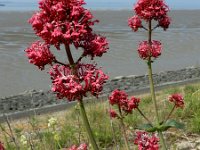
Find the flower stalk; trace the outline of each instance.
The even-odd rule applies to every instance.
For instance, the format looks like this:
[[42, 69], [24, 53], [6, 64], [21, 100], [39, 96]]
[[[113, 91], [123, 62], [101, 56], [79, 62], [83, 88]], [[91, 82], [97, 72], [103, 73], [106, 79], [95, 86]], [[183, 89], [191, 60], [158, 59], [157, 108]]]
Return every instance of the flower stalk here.
[[133, 96], [129, 98], [128, 99], [128, 94], [124, 91], [123, 90], [115, 89], [111, 94], [109, 97], [109, 104], [113, 106], [114, 105], [116, 105], [118, 110], [118, 112], [113, 109], [110, 108], [109, 113], [110, 111], [110, 116], [111, 118], [115, 118], [119, 119], [119, 123], [120, 123], [121, 130], [124, 140], [125, 146], [127, 150], [130, 150], [128, 134], [127, 136], [126, 131], [126, 127], [124, 121], [124, 119], [127, 115], [132, 114], [133, 110], [138, 108], [140, 101], [140, 99]]
[[[155, 94], [155, 90], [152, 74], [152, 70], [151, 59], [149, 59], [148, 64], [149, 77], [150, 87], [151, 95], [154, 105], [156, 114], [157, 126], [161, 125], [160, 124], [160, 121], [158, 111], [158, 107]], [[158, 131], [158, 132], [160, 139], [161, 145], [163, 150], [167, 150], [167, 147], [165, 143], [163, 135], [161, 131]]]
[[[161, 125], [160, 124], [160, 120], [158, 112], [158, 107], [156, 99], [155, 90], [153, 78], [152, 73], [152, 61], [150, 56], [147, 65], [148, 63], [148, 73], [149, 77], [150, 89], [152, 100], [153, 101], [156, 115], [157, 126]], [[150, 46], [152, 42], [151, 38], [152, 36], [152, 23], [150, 19], [149, 23], [148, 34], [148, 40]], [[163, 135], [161, 131], [158, 131], [159, 137], [160, 137], [161, 145], [164, 150], [168, 150], [167, 149], [164, 139]]]
[[122, 112], [120, 107], [118, 105], [118, 107], [120, 118], [119, 117], [120, 122], [123, 135], [125, 143], [126, 149], [129, 150], [130, 150], [128, 139], [126, 132], [125, 124], [124, 124]]
[[154, 104], [155, 109], [156, 117], [157, 124], [159, 124], [159, 119], [160, 121], [158, 111], [158, 107], [156, 99], [155, 90], [153, 79], [152, 74], [152, 67], [151, 58], [149, 58], [148, 65], [148, 71], [149, 79], [150, 89], [152, 100]]
[[[155, 29], [159, 27], [166, 31], [170, 25], [171, 21], [170, 17], [168, 16], [169, 8], [165, 3], [163, 0], [138, 0], [138, 2], [134, 5], [133, 9], [135, 13], [134, 17], [129, 18], [128, 23], [129, 27], [135, 32], [140, 28], [146, 30], [148, 35], [148, 39], [145, 41], [140, 42], [139, 46], [138, 47], [138, 53], [140, 58], [146, 61], [147, 61], [148, 69], [148, 73], [150, 89], [151, 96], [155, 110], [156, 122], [154, 130], [155, 129], [158, 133], [160, 138], [159, 142], [160, 140], [161, 149], [167, 150], [167, 147], [164, 140], [162, 132], [163, 131], [162, 127], [166, 127], [163, 124], [165, 120], [165, 117], [163, 122], [161, 122], [158, 110], [158, 105], [156, 99], [155, 89], [154, 84], [152, 73], [152, 64], [156, 58], [158, 58], [161, 54], [162, 49], [162, 45], [160, 41], [152, 40], [152, 33]], [[177, 109], [178, 107], [183, 108], [184, 104], [183, 97], [179, 94], [174, 94], [170, 96], [169, 101], [175, 104], [175, 106], [169, 114], [170, 115], [167, 117], [167, 121], [176, 107]], [[156, 142], [151, 144], [148, 141], [145, 145], [141, 137], [142, 134], [144, 135], [147, 134], [143, 132], [143, 133], [137, 135], [139, 140], [136, 140], [136, 144], [137, 144], [139, 149], [145, 149], [149, 146], [156, 150], [160, 149], [159, 148], [158, 141], [157, 139]], [[147, 24], [147, 28], [142, 25], [142, 19]], [[154, 20], [158, 24], [154, 27], [152, 27], [152, 23]], [[139, 111], [141, 115], [145, 118], [141, 112]], [[149, 122], [147, 118], [147, 122]]]
[[152, 123], [151, 122], [144, 114], [138, 107], [137, 109], [138, 111], [143, 118], [153, 127]]
[[170, 118], [176, 107], [176, 106], [175, 104], [167, 117], [164, 121], [165, 122]]
[[[81, 95], [81, 98], [78, 102], [79, 108], [80, 106], [80, 111], [81, 115], [84, 125], [85, 128], [87, 133], [92, 146], [94, 150], [98, 150], [98, 146], [97, 146], [93, 133], [89, 123], [88, 117], [87, 117], [83, 101], [83, 97]], [[67, 56], [68, 59], [70, 64], [72, 67], [73, 73], [74, 75], [78, 77], [77, 71], [76, 68], [73, 67], [75, 65], [73, 57], [71, 53], [71, 51], [69, 45], [65, 44], [65, 48]]]
[[85, 128], [87, 132], [89, 139], [94, 150], [98, 150], [98, 147], [94, 138], [94, 136], [88, 120], [85, 109], [84, 104], [82, 100], [81, 100], [79, 101], [78, 102], [78, 106], [79, 104], [81, 114]]

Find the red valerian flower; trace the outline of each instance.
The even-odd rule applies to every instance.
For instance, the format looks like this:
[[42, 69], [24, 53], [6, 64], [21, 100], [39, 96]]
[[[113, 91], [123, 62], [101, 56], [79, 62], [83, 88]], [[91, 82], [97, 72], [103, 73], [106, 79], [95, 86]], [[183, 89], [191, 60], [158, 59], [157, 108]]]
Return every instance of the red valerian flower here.
[[159, 150], [159, 140], [154, 134], [150, 134], [146, 132], [136, 132], [136, 137], [134, 141], [134, 144], [137, 145], [138, 145], [138, 150]]
[[35, 41], [37, 42], [32, 43], [32, 45], [25, 50], [27, 57], [29, 58], [29, 62], [37, 66], [38, 66], [39, 69], [43, 70], [45, 66], [45, 65], [49, 64], [52, 65], [52, 63], [55, 59], [55, 57], [51, 52], [49, 48], [49, 45], [46, 44], [39, 41]]
[[78, 146], [74, 145], [68, 149], [71, 150], [88, 150], [88, 148], [87, 144], [84, 143], [82, 144], [81, 145], [77, 147]]
[[69, 101], [72, 101], [76, 99], [80, 100], [82, 97], [83, 88], [81, 84], [80, 84], [78, 80], [79, 80], [75, 75], [69, 74], [67, 73], [70, 72], [71, 74], [71, 71], [69, 67], [62, 66], [56, 65], [50, 71], [51, 79], [53, 80], [52, 83], [53, 83], [52, 90], [53, 92], [57, 93], [57, 97], [61, 99], [62, 98], [66, 97]]
[[115, 90], [111, 93], [111, 96], [109, 96], [109, 101], [111, 105], [118, 104], [122, 102], [120, 101], [126, 101], [128, 99], [128, 95], [123, 91], [117, 89]]
[[142, 22], [140, 18], [136, 15], [128, 19], [128, 24], [131, 29], [132, 27], [132, 29], [135, 33], [138, 29], [139, 28], [143, 27], [142, 26]]
[[97, 56], [100, 57], [104, 54], [102, 53], [106, 53], [109, 48], [108, 46], [108, 42], [106, 38], [102, 36], [95, 34], [86, 34], [88, 35], [84, 36], [84, 40], [80, 41], [76, 43], [75, 42], [76, 47], [80, 47], [84, 49], [84, 55], [87, 56], [87, 55], [91, 56], [92, 59]]
[[[90, 64], [79, 64], [73, 68], [69, 67], [71, 66], [62, 66], [56, 65], [49, 71], [52, 81], [53, 85], [52, 87], [52, 91], [56, 92], [58, 98], [66, 98], [70, 101], [79, 100], [81, 100], [82, 96], [86, 96], [86, 93], [89, 92], [93, 95], [97, 97], [103, 89], [103, 84], [108, 80], [108, 76], [104, 74], [102, 70], [96, 69], [94, 65]], [[77, 72], [78, 73], [74, 75], [74, 68]]]
[[90, 91], [90, 93], [94, 96], [98, 97], [98, 96], [103, 89], [103, 84], [110, 78], [105, 74], [104, 74], [102, 70], [95, 68], [95, 66], [91, 64], [86, 64], [86, 65], [81, 64], [79, 67], [80, 81], [81, 81], [85, 82], [81, 84], [84, 86], [84, 90], [85, 92]]
[[174, 103], [177, 108], [179, 107], [182, 108], [184, 107], [184, 100], [182, 95], [180, 94], [171, 94], [173, 95], [169, 96], [169, 101]]
[[88, 148], [87, 149], [87, 144], [84, 143], [80, 145], [77, 150], [87, 150]]
[[137, 15], [142, 19], [143, 19], [147, 21], [154, 19], [154, 20], [158, 20], [162, 18], [166, 17], [169, 10], [168, 6], [164, 3], [164, 0], [138, 0], [133, 9], [135, 10], [136, 15]]
[[111, 119], [112, 118], [116, 118], [118, 115], [115, 110], [111, 109], [109, 111]]
[[123, 91], [117, 89], [113, 91], [109, 97], [109, 103], [112, 105], [117, 105], [119, 108], [125, 112], [125, 114], [130, 113], [132, 113], [132, 110], [138, 107], [140, 100], [138, 98], [132, 97], [129, 101], [127, 93]]
[[152, 57], [156, 58], [161, 55], [162, 46], [160, 42], [158, 41], [153, 40], [151, 44], [150, 45], [148, 41], [144, 41], [139, 44], [138, 51], [140, 58], [145, 59], [149, 59], [147, 58]]
[[159, 26], [163, 28], [165, 30], [169, 27], [171, 20], [168, 16], [167, 16], [163, 18], [158, 21], [159, 22]]
[[46, 43], [54, 45], [58, 50], [60, 48], [60, 44], [71, 44], [78, 41], [87, 34], [92, 32], [92, 30], [91, 26], [93, 26], [95, 22], [99, 22], [97, 20], [93, 20], [93, 16], [90, 11], [84, 8], [83, 5], [86, 3], [82, 0], [40, 0], [39, 2], [39, 6], [40, 10], [32, 16], [29, 21], [35, 31], [36, 34], [43, 39]]
[[98, 96], [103, 89], [103, 85], [109, 77], [108, 76], [104, 74], [102, 70], [98, 70], [94, 69], [95, 70], [87, 71], [87, 73], [84, 77], [85, 87], [84, 85], [84, 90], [86, 91], [90, 91], [92, 95], [96, 96], [97, 98]]
[[0, 150], [5, 150], [4, 145], [3, 147], [3, 142], [2, 144], [0, 140]]
[[133, 96], [134, 97], [131, 97], [128, 103], [129, 109], [134, 109], [138, 108], [140, 100], [140, 99]]

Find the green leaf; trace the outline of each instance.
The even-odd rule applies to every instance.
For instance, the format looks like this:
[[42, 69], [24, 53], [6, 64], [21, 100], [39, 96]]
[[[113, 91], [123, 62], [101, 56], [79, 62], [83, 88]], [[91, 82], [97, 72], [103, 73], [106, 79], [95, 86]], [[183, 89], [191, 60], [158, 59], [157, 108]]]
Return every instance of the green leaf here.
[[157, 129], [157, 127], [152, 127], [152, 125], [150, 124], [143, 124], [139, 126], [138, 129], [147, 131], [148, 132], [155, 132]]
[[171, 127], [170, 126], [162, 125], [160, 126], [159, 126], [157, 131], [161, 131], [162, 132], [167, 130]]
[[177, 128], [178, 129], [184, 129], [184, 124], [176, 121], [177, 120], [170, 119], [169, 121], [168, 119], [164, 125]]
[[184, 129], [184, 124], [176, 121], [176, 120], [171, 119], [169, 120], [168, 120], [162, 125], [158, 127], [159, 132], [160, 131], [164, 131], [168, 130], [168, 129], [173, 127], [179, 129]]

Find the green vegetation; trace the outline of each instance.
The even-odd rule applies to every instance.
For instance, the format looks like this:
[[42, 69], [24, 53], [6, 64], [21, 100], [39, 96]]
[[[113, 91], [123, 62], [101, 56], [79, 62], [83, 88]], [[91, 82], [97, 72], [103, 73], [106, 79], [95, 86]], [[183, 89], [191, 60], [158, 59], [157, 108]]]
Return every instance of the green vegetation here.
[[[61, 112], [53, 114], [49, 114], [44, 116], [35, 116], [31, 118], [22, 120], [5, 123], [0, 125], [0, 138], [4, 144], [7, 150], [29, 150], [27, 149], [36, 150], [53, 150], [65, 148], [82, 143], [88, 143], [87, 135], [83, 127], [78, 107], [74, 107], [64, 112]], [[159, 107], [164, 107], [161, 110], [162, 116], [165, 116], [169, 113], [173, 106], [167, 100], [169, 95], [175, 93], [180, 92], [184, 95], [185, 103], [185, 108], [176, 110], [172, 117], [179, 121], [184, 123], [185, 127], [184, 131], [171, 129], [169, 130], [179, 134], [183, 133], [200, 133], [200, 84], [196, 84], [194, 85], [188, 85], [181, 87], [169, 88], [157, 93], [157, 98]], [[116, 147], [123, 147], [123, 139], [120, 130], [119, 124], [117, 119], [111, 119], [108, 112], [109, 108], [108, 102], [99, 100], [99, 102], [93, 101], [86, 104], [86, 111], [88, 115], [96, 140], [101, 149], [112, 149]], [[126, 124], [127, 133], [131, 141], [133, 141], [134, 136], [134, 132], [138, 126], [145, 122], [145, 121], [136, 110], [131, 114], [133, 115], [128, 115], [124, 120]], [[155, 114], [151, 100], [151, 97], [148, 95], [141, 95], [141, 102], [139, 107], [147, 117], [151, 120], [155, 120]], [[8, 127], [8, 123], [11, 127], [11, 131]], [[171, 140], [179, 138], [175, 136]], [[133, 142], [130, 142], [132, 147]]]

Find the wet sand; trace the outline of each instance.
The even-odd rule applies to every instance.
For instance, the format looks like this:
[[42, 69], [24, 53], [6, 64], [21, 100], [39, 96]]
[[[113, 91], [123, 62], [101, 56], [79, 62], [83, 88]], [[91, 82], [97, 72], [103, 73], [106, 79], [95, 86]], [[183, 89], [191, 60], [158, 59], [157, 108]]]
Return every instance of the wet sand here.
[[[0, 97], [14, 95], [22, 92], [26, 90], [36, 89], [37, 90], [41, 89], [46, 90], [50, 89], [51, 82], [47, 73], [48, 70], [42, 71], [38, 70], [35, 66], [29, 64], [27, 59], [24, 55], [24, 49], [32, 42], [39, 39], [35, 36], [31, 26], [27, 23], [27, 19], [32, 15], [32, 12], [10, 12], [0, 12]], [[99, 24], [95, 26], [95, 31], [106, 36], [108, 38], [110, 45], [110, 51], [102, 57], [97, 59], [97, 63], [109, 74], [111, 78], [117, 76], [134, 74], [137, 75], [146, 74], [147, 71], [145, 62], [139, 59], [137, 53], [137, 46], [139, 42], [146, 39], [144, 30], [136, 33], [130, 31], [129, 27], [127, 25], [127, 20], [132, 14], [132, 12], [123, 10], [124, 11], [95, 11], [94, 16], [100, 20]], [[200, 42], [200, 10], [187, 11], [185, 10], [181, 10], [177, 11], [172, 11], [171, 16], [173, 21], [171, 27], [165, 32], [159, 28], [153, 35], [153, 39], [162, 41], [164, 47], [162, 55], [159, 59], [155, 61], [153, 68], [155, 72], [158, 72], [168, 70], [175, 70], [187, 67], [188, 66], [199, 66], [200, 62], [200, 48], [199, 50]], [[73, 55], [78, 57], [76, 51], [75, 51]], [[64, 60], [65, 56], [61, 56], [60, 59]], [[60, 54], [60, 52], [53, 51]]]

